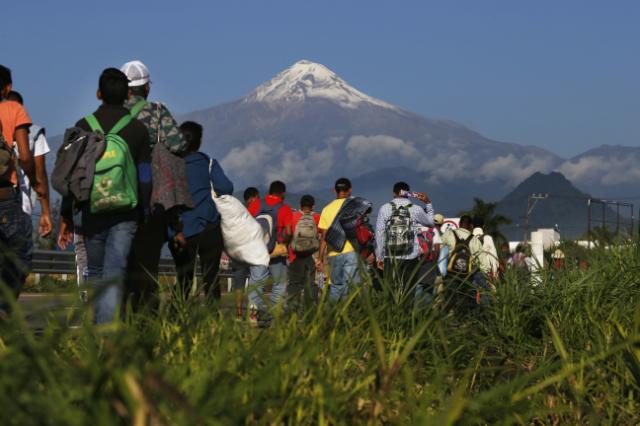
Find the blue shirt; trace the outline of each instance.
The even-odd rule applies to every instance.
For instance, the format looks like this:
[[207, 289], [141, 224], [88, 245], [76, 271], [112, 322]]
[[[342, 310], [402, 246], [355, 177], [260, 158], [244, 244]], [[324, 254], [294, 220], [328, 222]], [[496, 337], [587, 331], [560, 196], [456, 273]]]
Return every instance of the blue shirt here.
[[201, 152], [197, 152], [189, 154], [185, 157], [188, 185], [190, 190], [194, 208], [185, 212], [181, 216], [184, 236], [188, 238], [196, 235], [203, 231], [209, 224], [217, 222], [220, 218], [219, 214], [211, 194], [212, 185], [218, 195], [232, 195], [234, 187], [232, 183], [225, 174], [218, 162], [210, 159], [207, 155]]

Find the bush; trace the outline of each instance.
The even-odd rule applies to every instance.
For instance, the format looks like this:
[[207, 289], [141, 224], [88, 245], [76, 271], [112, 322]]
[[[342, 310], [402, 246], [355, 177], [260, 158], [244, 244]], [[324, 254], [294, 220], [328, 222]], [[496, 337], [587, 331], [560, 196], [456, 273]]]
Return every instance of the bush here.
[[515, 274], [499, 283], [492, 303], [479, 314], [462, 318], [435, 307], [424, 312], [409, 310], [402, 294], [389, 282], [381, 294], [369, 290], [369, 282], [336, 307], [323, 302], [301, 316], [276, 314], [270, 328], [256, 329], [233, 319], [222, 310], [193, 303], [169, 306], [157, 315], [129, 314], [121, 323], [98, 327], [86, 322], [74, 330], [52, 323], [36, 338], [19, 313], [3, 324], [0, 345], [0, 406], [5, 424], [284, 424], [360, 424], [369, 423], [488, 424], [567, 424], [600, 423], [631, 424], [640, 422], [640, 309], [640, 258], [637, 245], [590, 252], [590, 270], [583, 271], [573, 267], [545, 276], [537, 287]]

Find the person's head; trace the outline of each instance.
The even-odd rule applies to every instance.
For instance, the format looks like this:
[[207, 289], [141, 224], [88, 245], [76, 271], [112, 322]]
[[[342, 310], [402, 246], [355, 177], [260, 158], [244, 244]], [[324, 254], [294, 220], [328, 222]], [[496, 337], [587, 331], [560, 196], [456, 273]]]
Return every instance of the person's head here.
[[19, 102], [22, 106], [24, 103], [24, 101], [22, 96], [19, 92], [12, 90], [6, 95], [5, 100]]
[[269, 195], [279, 196], [283, 199], [286, 193], [286, 184], [281, 181], [274, 181], [270, 184], [268, 192]]
[[260, 197], [260, 195], [258, 189], [254, 187], [249, 187], [245, 189], [243, 196], [245, 203], [249, 203], [256, 199]]
[[96, 96], [106, 105], [123, 105], [128, 98], [130, 93], [128, 86], [129, 81], [126, 75], [116, 68], [107, 68], [102, 73], [99, 79], [99, 88]]
[[12, 90], [12, 74], [10, 69], [0, 64], [0, 99], [4, 99], [8, 93]]
[[145, 99], [148, 97], [150, 90], [150, 76], [149, 71], [145, 64], [138, 60], [134, 60], [126, 63], [121, 67], [121, 71], [126, 75], [129, 80], [129, 88], [131, 89], [132, 95], [140, 96]]
[[352, 192], [352, 188], [351, 181], [348, 179], [343, 177], [338, 179], [335, 183], [334, 188], [336, 195], [338, 199], [345, 198], [349, 197]]
[[466, 229], [470, 231], [473, 229], [473, 223], [472, 218], [468, 215], [463, 215], [460, 219], [459, 224], [459, 228]]
[[506, 242], [501, 244], [500, 249], [501, 253], [505, 254], [509, 254], [510, 252], [510, 248], [509, 243]]
[[180, 129], [184, 137], [187, 142], [187, 151], [190, 153], [197, 152], [200, 148], [202, 141], [203, 131], [203, 127], [199, 124], [195, 122], [191, 121], [186, 121], [180, 125]]
[[483, 218], [479, 216], [474, 216], [472, 222], [473, 220], [473, 226], [476, 228], [483, 228], [484, 226], [484, 218]]
[[439, 229], [443, 226], [444, 222], [444, 217], [442, 214], [438, 213], [434, 215], [434, 226]]
[[314, 208], [315, 204], [315, 200], [313, 196], [306, 194], [301, 197], [300, 203], [300, 207], [301, 211], [306, 212], [311, 212]]
[[393, 189], [393, 193], [396, 198], [399, 197], [402, 191], [410, 191], [410, 186], [405, 182], [398, 182], [394, 184]]

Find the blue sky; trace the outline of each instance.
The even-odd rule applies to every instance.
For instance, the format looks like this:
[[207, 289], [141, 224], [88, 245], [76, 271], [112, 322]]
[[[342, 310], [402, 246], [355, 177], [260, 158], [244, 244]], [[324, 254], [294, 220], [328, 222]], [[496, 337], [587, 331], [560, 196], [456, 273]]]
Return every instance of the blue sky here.
[[57, 134], [94, 109], [97, 78], [102, 69], [137, 57], [149, 65], [154, 83], [153, 98], [165, 101], [174, 112], [186, 112], [237, 99], [297, 60], [308, 59], [325, 64], [350, 83], [366, 93], [426, 116], [456, 120], [493, 139], [540, 146], [567, 157], [605, 143], [640, 146], [640, 1], [458, 1], [442, 2], [420, 1], [239, 1], [215, 2], [176, 1], [130, 2], [46, 1], [35, 1], [3, 3], [2, 44], [2, 63], [14, 70], [14, 86], [24, 94], [33, 119]]

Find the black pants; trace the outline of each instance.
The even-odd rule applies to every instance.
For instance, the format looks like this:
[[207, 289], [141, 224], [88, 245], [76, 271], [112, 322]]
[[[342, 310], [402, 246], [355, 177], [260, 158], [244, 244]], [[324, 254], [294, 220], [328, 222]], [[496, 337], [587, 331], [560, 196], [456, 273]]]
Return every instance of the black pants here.
[[[312, 256], [297, 256], [289, 267], [289, 283], [287, 287], [287, 292], [290, 303], [293, 307], [299, 306], [303, 303], [306, 308], [310, 307], [317, 300], [318, 292], [318, 288], [315, 283], [315, 263]], [[304, 291], [304, 301], [301, 299]]]
[[391, 259], [387, 258], [384, 262], [384, 268], [383, 275], [387, 284], [401, 290], [406, 297], [402, 297], [408, 306], [413, 306], [415, 290], [415, 287], [420, 280], [420, 266], [421, 262], [419, 258], [409, 260], [399, 259]]
[[165, 213], [155, 213], [139, 224], [133, 241], [127, 269], [126, 288], [126, 294], [134, 310], [139, 310], [143, 305], [155, 310], [159, 304], [159, 297], [158, 274], [162, 248], [167, 239], [167, 221]]
[[178, 283], [181, 287], [182, 293], [186, 299], [189, 295], [192, 284], [195, 271], [196, 259], [199, 255], [205, 291], [208, 298], [215, 299], [221, 299], [221, 289], [217, 279], [220, 261], [223, 249], [223, 241], [220, 222], [216, 222], [208, 225], [200, 234], [187, 238], [187, 244], [186, 248], [180, 251], [171, 243], [170, 247], [176, 266]]

